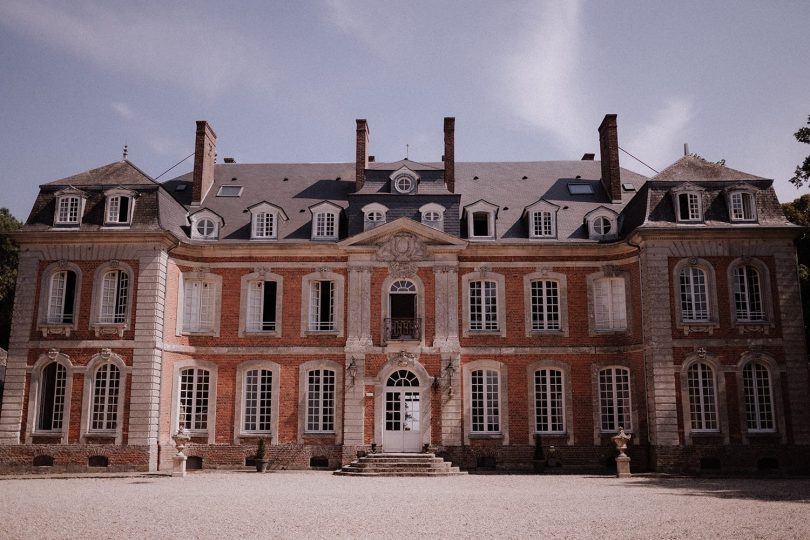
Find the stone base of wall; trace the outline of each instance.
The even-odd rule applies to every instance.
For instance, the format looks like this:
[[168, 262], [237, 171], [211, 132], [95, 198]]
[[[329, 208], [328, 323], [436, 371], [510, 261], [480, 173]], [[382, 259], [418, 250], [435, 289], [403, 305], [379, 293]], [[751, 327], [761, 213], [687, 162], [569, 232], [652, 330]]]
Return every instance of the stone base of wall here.
[[[149, 448], [145, 446], [91, 445], [70, 444], [72, 445], [38, 444], [34, 445], [0, 445], [0, 474], [64, 473], [111, 472], [144, 472], [149, 470]], [[53, 463], [46, 466], [42, 463]]]
[[[345, 448], [339, 445], [280, 444], [282, 445], [267, 445], [267, 459], [271, 460], [269, 470], [289, 470], [324, 469], [336, 470], [343, 464], [351, 461], [344, 461]], [[192, 443], [185, 447], [184, 453], [190, 458], [201, 458], [203, 469], [241, 469], [246, 467], [246, 460], [252, 460], [256, 451], [256, 444], [242, 445], [209, 445]], [[172, 467], [172, 458], [176, 452], [174, 447], [166, 446], [161, 448], [160, 465], [160, 471], [170, 471]]]
[[722, 446], [716, 445], [662, 446], [651, 447], [650, 452], [652, 468], [657, 472], [696, 474], [736, 474], [767, 473], [810, 474], [810, 446], [785, 445], [764, 443], [753, 440], [750, 444], [744, 445], [739, 444]]

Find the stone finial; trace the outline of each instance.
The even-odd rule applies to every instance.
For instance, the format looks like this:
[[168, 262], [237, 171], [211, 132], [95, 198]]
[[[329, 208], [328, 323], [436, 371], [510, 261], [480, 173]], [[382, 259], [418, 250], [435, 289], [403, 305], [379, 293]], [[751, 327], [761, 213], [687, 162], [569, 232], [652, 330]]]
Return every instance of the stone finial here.
[[627, 435], [622, 427], [620, 427], [618, 434], [611, 438], [616, 446], [616, 448], [619, 452], [619, 457], [627, 457], [625, 451], [627, 448], [627, 443], [631, 440], [631, 436]]

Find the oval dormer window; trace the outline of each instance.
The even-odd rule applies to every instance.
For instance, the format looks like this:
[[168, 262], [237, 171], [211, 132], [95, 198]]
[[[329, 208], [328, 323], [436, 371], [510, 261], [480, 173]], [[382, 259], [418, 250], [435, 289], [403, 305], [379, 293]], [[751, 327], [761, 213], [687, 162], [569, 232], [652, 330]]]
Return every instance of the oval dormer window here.
[[215, 231], [215, 227], [214, 222], [210, 219], [204, 218], [197, 221], [196, 228], [197, 232], [200, 236], [205, 238], [209, 238], [213, 236]]
[[403, 174], [396, 177], [394, 181], [394, 185], [397, 192], [402, 193], [408, 193], [412, 192], [416, 184], [415, 180], [411, 175]]
[[612, 229], [612, 225], [610, 220], [606, 217], [601, 216], [596, 218], [593, 225], [594, 232], [599, 235], [605, 235], [610, 233]]

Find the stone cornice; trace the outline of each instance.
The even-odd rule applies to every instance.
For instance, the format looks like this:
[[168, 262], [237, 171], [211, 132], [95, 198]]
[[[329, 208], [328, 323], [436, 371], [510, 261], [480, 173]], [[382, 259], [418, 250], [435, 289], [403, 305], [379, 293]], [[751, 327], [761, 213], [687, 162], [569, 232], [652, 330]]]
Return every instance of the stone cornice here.
[[19, 246], [34, 245], [46, 245], [109, 244], [146, 245], [153, 243], [161, 244], [170, 250], [178, 242], [173, 235], [166, 231], [136, 231], [132, 230], [60, 231], [51, 230], [45, 231], [27, 231], [23, 230], [7, 233]]
[[636, 229], [627, 239], [632, 243], [637, 244], [647, 240], [683, 240], [688, 239], [715, 240], [720, 239], [725, 240], [732, 239], [763, 239], [784, 238], [797, 239], [810, 230], [810, 228], [792, 225], [778, 226], [770, 226], [751, 225], [745, 226], [719, 228], [690, 226], [670, 227], [647, 227]]

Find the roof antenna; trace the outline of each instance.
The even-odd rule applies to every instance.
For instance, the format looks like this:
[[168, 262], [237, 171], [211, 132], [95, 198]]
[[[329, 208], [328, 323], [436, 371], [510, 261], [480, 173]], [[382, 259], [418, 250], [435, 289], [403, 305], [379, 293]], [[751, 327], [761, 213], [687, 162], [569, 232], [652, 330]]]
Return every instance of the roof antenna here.
[[409, 144], [406, 144], [406, 159], [409, 159]]
[[125, 144], [123, 148], [123, 155], [122, 160], [126, 161], [128, 157], [128, 146], [125, 142]]
[[684, 143], [684, 156], [688, 156], [689, 154], [689, 147], [688, 143]]

